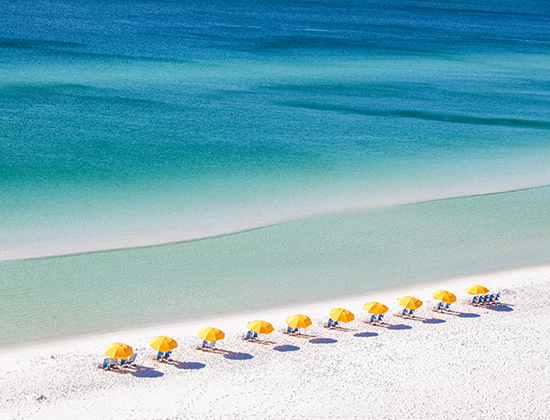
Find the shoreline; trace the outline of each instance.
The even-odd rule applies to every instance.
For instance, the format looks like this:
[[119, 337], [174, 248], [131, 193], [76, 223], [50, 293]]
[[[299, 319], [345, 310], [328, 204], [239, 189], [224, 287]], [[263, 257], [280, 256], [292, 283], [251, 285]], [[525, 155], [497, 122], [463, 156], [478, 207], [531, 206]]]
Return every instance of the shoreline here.
[[[95, 341], [107, 336], [111, 337], [128, 335], [130, 338], [140, 334], [155, 336], [157, 330], [184, 331], [188, 332], [193, 328], [200, 329], [202, 324], [219, 324], [230, 330], [238, 328], [234, 324], [241, 325], [244, 330], [246, 322], [256, 319], [264, 319], [271, 323], [276, 330], [285, 326], [285, 318], [295, 313], [312, 314], [311, 318], [328, 317], [328, 311], [335, 307], [343, 307], [350, 310], [355, 314], [356, 318], [364, 318], [368, 315], [361, 308], [367, 301], [380, 301], [389, 307], [388, 314], [401, 308], [397, 303], [396, 298], [411, 294], [423, 301], [423, 306], [418, 310], [425, 311], [426, 303], [434, 300], [430, 294], [439, 289], [447, 289], [457, 296], [457, 304], [470, 296], [463, 289], [472, 283], [479, 283], [491, 288], [499, 289], [499, 281], [538, 275], [545, 275], [550, 277], [550, 264], [539, 264], [531, 266], [526, 266], [502, 270], [491, 270], [467, 275], [448, 278], [443, 280], [388, 288], [358, 295], [348, 295], [317, 300], [275, 306], [264, 309], [251, 309], [232, 314], [224, 313], [217, 315], [207, 315], [196, 318], [190, 321], [181, 321], [169, 323], [138, 325], [109, 331], [101, 334], [97, 333], [88, 333], [76, 336], [70, 336], [8, 344], [0, 347], [0, 354], [23, 350], [33, 347], [47, 347], [62, 343], [82, 341]], [[266, 318], [279, 318], [272, 321]]]
[[[0, 349], [0, 415], [16, 419], [49, 419], [62, 413], [67, 418], [77, 415], [83, 419], [197, 419], [364, 418], [367, 406], [370, 415], [383, 419], [419, 417], [445, 419], [543, 418], [549, 407], [546, 391], [550, 385], [550, 361], [545, 353], [550, 341], [547, 331], [550, 320], [546, 299], [550, 291], [550, 265], [545, 265], [394, 288], [359, 296], [332, 299], [174, 324], [68, 338], [45, 343], [27, 343], [24, 347]], [[133, 347], [137, 356], [135, 368], [104, 371], [94, 367], [105, 358], [104, 347], [119, 340]], [[493, 292], [502, 292], [499, 305], [473, 307], [462, 302], [470, 296], [463, 289], [473, 284], [483, 284]], [[169, 335], [179, 343], [172, 355], [173, 361], [164, 363], [152, 360], [153, 351], [147, 344], [156, 335]], [[355, 312], [356, 319], [339, 330], [323, 329], [318, 323], [328, 320], [328, 311], [337, 305]], [[246, 330], [246, 322], [262, 318], [273, 324], [275, 331], [258, 342], [246, 342], [239, 338]], [[227, 335], [217, 345], [217, 351], [203, 352], [193, 348], [202, 341], [195, 333], [208, 325], [221, 329]], [[303, 313], [314, 321], [300, 336], [288, 336], [278, 331], [292, 313]], [[382, 325], [374, 326], [360, 322], [367, 317], [361, 305], [375, 299], [390, 307]], [[411, 294], [424, 302], [413, 320], [392, 316], [400, 307], [396, 298]], [[440, 314], [427, 309], [434, 303], [430, 293], [445, 288], [458, 295], [449, 312]]]

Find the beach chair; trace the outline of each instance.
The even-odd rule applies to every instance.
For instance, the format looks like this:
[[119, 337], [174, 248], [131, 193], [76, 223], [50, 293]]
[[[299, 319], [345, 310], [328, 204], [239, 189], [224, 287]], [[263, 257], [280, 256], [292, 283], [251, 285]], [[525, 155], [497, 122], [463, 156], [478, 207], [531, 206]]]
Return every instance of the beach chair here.
[[160, 351], [159, 350], [156, 356], [153, 356], [153, 360], [157, 361], [161, 361], [164, 355], [164, 353]]
[[379, 314], [377, 320], [377, 322], [382, 322], [382, 320], [384, 316], [384, 314]]
[[450, 310], [450, 303], [446, 303], [445, 308], [444, 306], [443, 310]]
[[336, 328], [340, 328], [340, 326], [339, 321], [334, 321], [333, 323], [333, 327]]
[[216, 342], [214, 341], [212, 342], [210, 342], [210, 348], [211, 350], [215, 350], [216, 348]]
[[476, 305], [478, 302], [478, 297], [477, 295], [473, 297], [473, 299], [466, 301], [466, 303], [472, 305]]
[[98, 368], [100, 368], [106, 370], [110, 369], [109, 365], [110, 359], [111, 358], [105, 358], [103, 362], [98, 364], [97, 367]]
[[373, 324], [376, 320], [376, 315], [371, 315], [370, 319], [369, 319], [364, 322], [371, 324]]
[[251, 339], [253, 335], [252, 331], [249, 330], [246, 334], [247, 335], [241, 335], [241, 338], [244, 340], [249, 340]]
[[252, 339], [254, 340], [258, 340], [259, 339], [258, 334], [259, 333], [255, 332], [254, 331]]
[[444, 303], [443, 302], [439, 302], [437, 306], [435, 307], [430, 308], [432, 309], [430, 310], [435, 311], [439, 312], [443, 310]]
[[501, 295], [500, 291], [499, 293], [497, 293], [493, 301], [494, 304], [498, 304], [499, 303], [499, 299]]
[[127, 359], [126, 358], [124, 366], [136, 366], [135, 361], [137, 354], [135, 353]]
[[414, 310], [410, 309], [409, 312], [408, 316], [413, 317], [414, 317]]
[[166, 360], [170, 360], [171, 356], [171, 352], [173, 351], [167, 351], [169, 352], [165, 352], [163, 356], [164, 359]]
[[403, 309], [402, 311], [394, 315], [401, 317], [406, 317], [407, 315], [407, 309]]
[[117, 359], [111, 358], [110, 357], [108, 367], [109, 369], [113, 369], [117, 367], [118, 363], [117, 364]]

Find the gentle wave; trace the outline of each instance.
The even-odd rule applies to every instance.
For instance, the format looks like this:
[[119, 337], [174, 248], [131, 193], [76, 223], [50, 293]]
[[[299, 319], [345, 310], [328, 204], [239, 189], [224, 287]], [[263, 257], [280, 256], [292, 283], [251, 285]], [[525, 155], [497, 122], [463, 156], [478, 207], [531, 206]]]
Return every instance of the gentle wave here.
[[283, 105], [292, 107], [317, 110], [354, 114], [378, 117], [400, 117], [435, 121], [466, 124], [498, 126], [524, 128], [541, 129], [546, 130], [550, 129], [550, 122], [546, 121], [508, 118], [489, 118], [443, 113], [421, 111], [403, 110], [385, 110], [363, 109], [354, 108], [335, 105], [324, 105], [311, 103], [293, 102], [282, 102]]
[[550, 184], [541, 186], [502, 191], [444, 197], [434, 199], [413, 201], [387, 205], [359, 206], [304, 213], [293, 217], [255, 221], [236, 225], [209, 227], [198, 229], [156, 233], [145, 235], [139, 235], [120, 238], [91, 241], [82, 241], [23, 248], [0, 251], [0, 261], [9, 261], [56, 257], [97, 252], [148, 247], [179, 243], [243, 233], [278, 225], [292, 221], [325, 214], [334, 214], [340, 212], [365, 209], [373, 207], [386, 208], [451, 200], [478, 197], [485, 197], [515, 193], [546, 188], [550, 186]]

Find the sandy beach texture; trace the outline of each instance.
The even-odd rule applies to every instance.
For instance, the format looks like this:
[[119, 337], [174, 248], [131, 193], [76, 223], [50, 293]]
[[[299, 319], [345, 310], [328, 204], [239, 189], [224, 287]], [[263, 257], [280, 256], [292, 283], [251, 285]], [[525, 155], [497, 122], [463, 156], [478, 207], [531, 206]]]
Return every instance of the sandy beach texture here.
[[[288, 419], [368, 418], [387, 419], [421, 418], [426, 419], [485, 419], [548, 418], [550, 379], [549, 345], [550, 341], [550, 267], [537, 267], [483, 275], [347, 298], [180, 324], [107, 332], [101, 335], [4, 348], [0, 352], [0, 417], [18, 419], [241, 419], [245, 418]], [[114, 340], [130, 344], [138, 354], [136, 368], [103, 372], [94, 365], [104, 359], [103, 349]], [[463, 290], [476, 282], [502, 294], [500, 306], [474, 307], [461, 302], [469, 297]], [[179, 342], [171, 363], [154, 362], [148, 340], [157, 335], [170, 335]], [[212, 354], [191, 349], [200, 341], [195, 332], [206, 325], [225, 330], [226, 338], [218, 343], [219, 351]], [[258, 343], [242, 341], [238, 336], [246, 330], [246, 321], [264, 319], [272, 323], [277, 330]], [[328, 311], [334, 307], [345, 307], [356, 314], [356, 319], [340, 331], [324, 329], [318, 324], [328, 318]], [[290, 337], [279, 332], [287, 316], [303, 312], [315, 321], [300, 337]], [[378, 300], [390, 307], [384, 326], [373, 326], [362, 323], [367, 314], [360, 309], [364, 302]], [[441, 288], [454, 292], [459, 299], [450, 314], [440, 314], [427, 310], [434, 302], [430, 293]], [[389, 315], [398, 312], [397, 297], [412, 294], [425, 302], [414, 321]]]

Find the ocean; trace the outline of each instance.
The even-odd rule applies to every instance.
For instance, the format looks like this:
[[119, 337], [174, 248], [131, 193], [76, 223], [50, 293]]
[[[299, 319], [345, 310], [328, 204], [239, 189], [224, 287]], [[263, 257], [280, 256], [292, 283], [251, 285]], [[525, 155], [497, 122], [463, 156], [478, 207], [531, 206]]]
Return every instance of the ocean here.
[[[284, 2], [222, 1], [185, 3], [168, 1], [0, 1], [0, 303], [0, 345], [54, 338], [147, 324], [183, 321], [196, 317], [360, 293], [474, 273], [549, 262], [550, 222], [550, 6], [546, 1], [307, 1]], [[217, 233], [229, 228], [233, 234], [178, 243], [189, 232]], [[78, 246], [99, 252], [64, 255], [62, 249]], [[25, 258], [46, 251], [51, 258]]]

